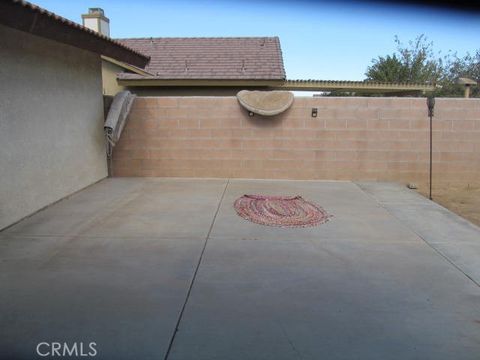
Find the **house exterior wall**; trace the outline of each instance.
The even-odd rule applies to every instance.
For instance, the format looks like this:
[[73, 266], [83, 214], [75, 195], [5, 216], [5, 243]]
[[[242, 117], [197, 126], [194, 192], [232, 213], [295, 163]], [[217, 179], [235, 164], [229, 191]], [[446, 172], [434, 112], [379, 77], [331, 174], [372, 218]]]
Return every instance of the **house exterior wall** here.
[[103, 128], [102, 86], [100, 57], [92, 53], [5, 27], [0, 25], [0, 80], [0, 229], [5, 227], [60, 199], [107, 176]]
[[125, 87], [118, 85], [117, 80], [117, 74], [124, 71], [123, 68], [108, 61], [102, 60], [102, 72], [103, 94], [106, 95], [115, 96], [119, 92], [125, 90]]
[[[429, 156], [429, 123], [425, 98], [358, 98], [352, 97], [296, 98], [291, 108], [281, 115], [270, 118], [258, 116], [250, 117], [234, 97], [143, 97], [136, 100], [121, 139], [114, 150], [114, 176], [227, 177], [244, 178], [369, 180], [376, 180], [424, 183], [428, 182]], [[434, 124], [434, 182], [480, 183], [480, 99], [442, 99], [436, 101]], [[311, 117], [311, 110], [318, 107], [318, 118]]]

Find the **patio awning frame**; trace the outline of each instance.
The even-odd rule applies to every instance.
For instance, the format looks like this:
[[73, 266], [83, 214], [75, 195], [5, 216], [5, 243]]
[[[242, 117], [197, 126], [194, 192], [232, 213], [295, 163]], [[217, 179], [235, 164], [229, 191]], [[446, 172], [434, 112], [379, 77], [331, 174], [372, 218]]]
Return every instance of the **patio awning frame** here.
[[297, 91], [337, 91], [375, 93], [389, 93], [393, 94], [400, 93], [423, 93], [432, 92], [439, 88], [439, 85], [431, 84], [409, 83], [392, 83], [384, 82], [362, 81], [347, 81], [325, 80], [287, 80], [280, 86], [276, 88], [280, 90]]
[[430, 93], [441, 87], [434, 84], [402, 83], [388, 83], [365, 81], [343, 81], [321, 80], [279, 80], [257, 79], [226, 79], [222, 80], [212, 79], [166, 79], [153, 76], [143, 76], [128, 74], [119, 74], [117, 81], [119, 85], [131, 87], [239, 87], [261, 87], [270, 90], [301, 91], [338, 91], [372, 93], [405, 94]]

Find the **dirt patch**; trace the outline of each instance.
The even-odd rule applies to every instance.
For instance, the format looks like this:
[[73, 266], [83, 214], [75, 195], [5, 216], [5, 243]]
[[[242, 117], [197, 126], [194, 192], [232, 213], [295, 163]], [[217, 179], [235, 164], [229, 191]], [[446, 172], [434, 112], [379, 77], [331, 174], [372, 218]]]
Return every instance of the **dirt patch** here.
[[[475, 224], [480, 226], [480, 185], [460, 185], [443, 185], [434, 187], [432, 197], [434, 201], [470, 221]], [[428, 196], [426, 187], [421, 186], [418, 191], [425, 196]]]

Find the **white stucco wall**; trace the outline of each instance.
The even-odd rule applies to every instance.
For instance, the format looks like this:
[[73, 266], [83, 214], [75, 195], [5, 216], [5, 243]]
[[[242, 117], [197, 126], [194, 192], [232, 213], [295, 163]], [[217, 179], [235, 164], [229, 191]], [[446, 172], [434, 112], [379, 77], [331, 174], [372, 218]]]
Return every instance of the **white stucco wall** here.
[[107, 176], [103, 131], [103, 118], [101, 64], [99, 55], [8, 28], [0, 25], [0, 230], [5, 227], [62, 198]]

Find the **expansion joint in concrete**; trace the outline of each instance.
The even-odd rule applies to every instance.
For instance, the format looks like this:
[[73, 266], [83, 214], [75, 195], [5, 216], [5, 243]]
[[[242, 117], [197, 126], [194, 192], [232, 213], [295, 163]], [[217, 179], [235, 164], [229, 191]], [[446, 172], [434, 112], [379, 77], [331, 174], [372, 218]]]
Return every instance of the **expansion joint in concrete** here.
[[198, 272], [205, 252], [210, 235], [214, 225], [222, 203], [227, 189], [230, 181], [228, 178], [219, 201], [212, 221], [210, 225], [209, 230], [207, 234], [198, 260], [190, 283], [185, 299], [178, 317], [174, 331], [170, 340], [169, 345], [165, 354], [164, 360], [167, 360], [169, 356], [175, 340], [176, 335], [178, 332], [179, 328], [184, 312], [192, 291], [196, 278]]

